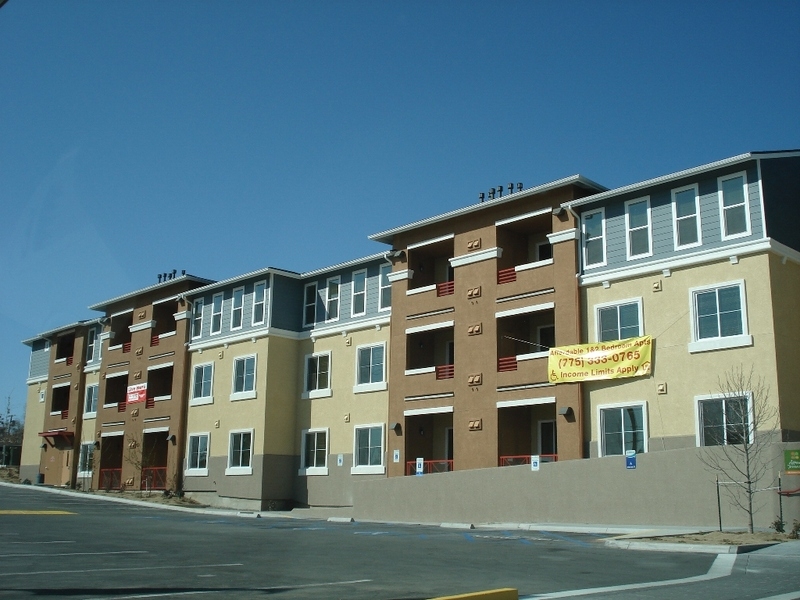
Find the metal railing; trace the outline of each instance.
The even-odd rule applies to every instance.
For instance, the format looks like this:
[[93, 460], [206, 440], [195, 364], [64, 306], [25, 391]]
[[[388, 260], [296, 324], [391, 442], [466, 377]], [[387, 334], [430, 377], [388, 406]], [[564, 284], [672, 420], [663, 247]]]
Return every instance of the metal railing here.
[[142, 467], [140, 490], [166, 490], [167, 468], [166, 466], [163, 467]]
[[436, 379], [439, 380], [454, 378], [454, 365], [444, 365], [436, 366], [435, 369]]
[[100, 469], [99, 480], [99, 489], [106, 490], [114, 489], [116, 490], [121, 489], [122, 479], [121, 477], [122, 473], [122, 468], [109, 468], [105, 469]]
[[[525, 465], [530, 464], [531, 460], [531, 455], [511, 455], [507, 456], [500, 456], [498, 459], [498, 466], [502, 467], [506, 466]], [[558, 458], [558, 454], [543, 454], [538, 456], [540, 457], [540, 462], [557, 462]]]
[[[453, 471], [453, 460], [440, 459], [442, 460], [427, 460], [423, 461], [423, 474], [429, 474]], [[416, 474], [416, 461], [407, 461], [406, 466], [406, 475], [408, 476]]]
[[513, 266], [512, 268], [504, 269], [498, 271], [498, 278], [497, 280], [498, 284], [502, 284], [514, 282], [517, 280], [516, 270]]
[[512, 356], [508, 357], [502, 357], [498, 359], [498, 372], [516, 371], [518, 367], [517, 360], [516, 356]]
[[436, 284], [437, 296], [443, 296], [450, 295], [454, 294], [454, 281], [449, 281]]

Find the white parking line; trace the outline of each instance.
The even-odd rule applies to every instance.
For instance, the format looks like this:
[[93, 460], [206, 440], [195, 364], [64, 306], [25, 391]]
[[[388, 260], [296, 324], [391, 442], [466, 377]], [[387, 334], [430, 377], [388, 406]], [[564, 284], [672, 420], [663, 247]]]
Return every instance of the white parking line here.
[[591, 588], [533, 595], [522, 597], [518, 600], [535, 600], [547, 598], [564, 598], [576, 596], [583, 596], [604, 593], [669, 586], [712, 580], [730, 575], [737, 555], [733, 554], [719, 554], [706, 574], [680, 579], [667, 580], [596, 588]]
[[72, 544], [77, 542], [74, 540], [54, 540], [52, 541], [39, 541], [35, 542], [31, 541], [17, 542], [5, 542], [6, 545], [10, 545], [14, 544], [19, 545], [32, 545], [55, 544]]
[[17, 576], [38, 575], [61, 574], [94, 573], [128, 571], [148, 571], [168, 569], [185, 569], [226, 567], [243, 566], [243, 563], [225, 563], [223, 564], [185, 565], [153, 566], [139, 567], [125, 567], [111, 568], [89, 569], [75, 569], [42, 571], [36, 571], [14, 572], [0, 573], [0, 577], [9, 576]]
[[88, 552], [66, 553], [35, 553], [13, 554], [0, 554], [0, 558], [32, 557], [53, 557], [76, 556], [108, 555], [123, 554], [145, 554], [149, 551], [112, 551], [108, 552]]

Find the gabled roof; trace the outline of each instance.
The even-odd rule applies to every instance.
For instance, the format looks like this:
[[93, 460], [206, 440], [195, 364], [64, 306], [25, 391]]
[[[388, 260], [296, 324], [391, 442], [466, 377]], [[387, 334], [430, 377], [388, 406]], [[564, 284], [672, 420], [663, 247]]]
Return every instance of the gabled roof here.
[[300, 277], [304, 279], [307, 278], [315, 277], [322, 274], [342, 269], [346, 269], [379, 259], [383, 258], [386, 253], [384, 252], [379, 253], [341, 263], [327, 267], [314, 270], [302, 273]]
[[787, 157], [800, 157], [800, 150], [783, 150], [781, 151], [767, 151], [751, 152], [731, 157], [699, 166], [635, 183], [563, 203], [563, 206], [571, 208], [588, 204], [627, 193], [639, 191], [646, 188], [693, 176], [720, 168], [739, 164], [756, 159], [767, 159]]
[[573, 185], [591, 190], [603, 191], [608, 188], [578, 174], [504, 196], [431, 217], [402, 226], [371, 235], [368, 239], [392, 245], [392, 239], [395, 235], [460, 216], [487, 209], [518, 200], [527, 196], [538, 194], [569, 185]]
[[185, 293], [186, 296], [195, 296], [204, 294], [210, 291], [226, 287], [232, 284], [256, 277], [269, 275], [273, 273], [292, 278], [297, 278], [301, 277], [298, 273], [277, 268], [271, 267], [267, 267], [243, 274], [234, 276], [223, 280], [217, 281], [201, 287], [195, 288]]
[[86, 327], [100, 323], [100, 317], [88, 320], [82, 320], [55, 328], [41, 333], [36, 336], [23, 340], [22, 343], [31, 347], [35, 341], [39, 340], [48, 339], [60, 333], [65, 333], [82, 326], [86, 326]]
[[160, 289], [165, 289], [179, 283], [189, 281], [204, 284], [213, 283], [213, 280], [202, 278], [188, 274], [183, 274], [173, 278], [117, 297], [89, 306], [90, 310], [102, 310], [109, 306], [134, 297]]

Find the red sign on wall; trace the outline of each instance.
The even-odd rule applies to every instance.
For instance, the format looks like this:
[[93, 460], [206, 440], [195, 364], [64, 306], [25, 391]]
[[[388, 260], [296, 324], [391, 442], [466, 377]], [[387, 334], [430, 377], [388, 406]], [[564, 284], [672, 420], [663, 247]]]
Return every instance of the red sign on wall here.
[[129, 404], [141, 402], [145, 402], [147, 393], [147, 383], [132, 385], [127, 387], [127, 391], [126, 402]]

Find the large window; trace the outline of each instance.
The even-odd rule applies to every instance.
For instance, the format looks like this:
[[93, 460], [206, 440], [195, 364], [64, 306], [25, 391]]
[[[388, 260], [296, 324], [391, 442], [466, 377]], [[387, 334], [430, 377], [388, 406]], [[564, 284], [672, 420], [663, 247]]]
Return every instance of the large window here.
[[253, 302], [252, 325], [264, 324], [265, 318], [266, 292], [266, 281], [254, 283]]
[[374, 424], [355, 427], [354, 452], [354, 464], [351, 470], [351, 474], [382, 474], [385, 470], [383, 462], [383, 424]]
[[389, 273], [391, 273], [392, 269], [391, 265], [383, 264], [380, 268], [379, 310], [385, 310], [391, 308], [391, 283], [388, 278]]
[[78, 470], [77, 478], [91, 478], [93, 469], [94, 457], [94, 452], [95, 448], [94, 443], [91, 442], [87, 443], [82, 443], [80, 447]]
[[222, 328], [222, 317], [223, 295], [221, 292], [213, 296], [212, 301], [211, 333], [212, 334], [217, 334], [221, 332]]
[[209, 404], [213, 402], [213, 363], [205, 363], [207, 364], [195, 365], [193, 373], [193, 380], [191, 404], [194, 405]]
[[331, 356], [329, 352], [310, 355], [306, 356], [305, 365], [305, 397], [312, 398], [331, 395], [330, 382], [330, 370]]
[[317, 292], [317, 283], [310, 283], [305, 286], [304, 291], [304, 301], [303, 324], [305, 326], [311, 326], [315, 324], [316, 320]]
[[303, 460], [300, 473], [302, 475], [327, 475], [328, 433], [328, 429], [311, 429], [302, 431], [302, 454]]
[[353, 272], [352, 279], [352, 295], [351, 312], [353, 317], [363, 315], [366, 313], [366, 291], [367, 271], [364, 270]]
[[91, 362], [94, 360], [95, 353], [96, 339], [97, 334], [96, 329], [92, 328], [87, 331], [86, 359], [86, 363]]
[[240, 287], [233, 290], [232, 296], [231, 313], [231, 322], [230, 329], [232, 330], [241, 329], [243, 322], [243, 313], [244, 291], [244, 287]]
[[752, 338], [748, 335], [745, 305], [744, 282], [732, 282], [707, 288], [695, 288], [691, 290], [691, 307], [693, 328], [692, 339], [689, 348], [691, 352], [695, 352], [743, 346], [752, 344]]
[[230, 400], [239, 400], [253, 398], [255, 397], [255, 388], [256, 358], [254, 354], [250, 356], [240, 357], [234, 358], [233, 371], [233, 385]]
[[596, 305], [596, 318], [597, 322], [596, 339], [601, 342], [618, 340], [641, 336], [641, 299], [635, 299], [607, 305]]
[[201, 336], [202, 332], [202, 323], [204, 302], [202, 298], [199, 298], [194, 301], [192, 309], [192, 331], [191, 335], [193, 339]]
[[96, 416], [98, 401], [99, 388], [98, 384], [87, 385], [85, 389], [84, 412], [84, 418], [90, 418]]
[[752, 441], [753, 433], [750, 426], [750, 409], [749, 394], [740, 397], [716, 396], [697, 397], [698, 419], [698, 442], [700, 446], [710, 446], [734, 444], [742, 444], [747, 440]]
[[327, 279], [326, 304], [326, 322], [338, 320], [339, 319], [340, 289], [340, 278], [337, 277]]
[[630, 450], [640, 453], [646, 452], [647, 447], [645, 415], [645, 407], [644, 403], [622, 406], [598, 406], [600, 429], [600, 448], [601, 456], [618, 455], [623, 455]]
[[188, 476], [203, 476], [208, 475], [208, 463], [209, 433], [202, 433], [200, 434], [193, 434], [189, 435], [187, 455], [187, 469], [185, 474]]
[[650, 207], [649, 197], [637, 199], [629, 201], [625, 203], [625, 212], [627, 236], [626, 240], [627, 244], [627, 258], [630, 259], [652, 255], [651, 240], [651, 230]]
[[353, 392], [373, 391], [386, 389], [385, 380], [385, 344], [374, 345], [359, 347], [357, 350], [357, 366], [356, 385]]
[[605, 234], [604, 209], [599, 209], [585, 213], [582, 215], [584, 265], [588, 267], [604, 265], [606, 261], [605, 256]]
[[745, 173], [741, 173], [731, 176], [718, 178], [720, 211], [722, 219], [722, 239], [734, 238], [749, 235], [750, 229], [749, 210], [747, 200], [747, 187]]
[[247, 475], [252, 474], [252, 454], [253, 430], [242, 430], [240, 431], [231, 431], [230, 436], [228, 459], [228, 467], [226, 470], [226, 475]]
[[698, 188], [696, 185], [672, 190], [672, 208], [674, 224], [674, 245], [676, 249], [692, 247], [701, 244], [701, 233]]

